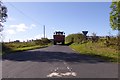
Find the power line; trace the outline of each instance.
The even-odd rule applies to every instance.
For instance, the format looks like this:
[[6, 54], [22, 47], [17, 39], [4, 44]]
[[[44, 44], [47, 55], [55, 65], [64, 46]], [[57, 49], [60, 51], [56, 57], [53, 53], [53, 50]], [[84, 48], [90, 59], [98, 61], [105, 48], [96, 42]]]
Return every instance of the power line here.
[[32, 21], [38, 24], [43, 25], [41, 24], [29, 16], [27, 15], [22, 11], [13, 5], [14, 4], [9, 3], [8, 4], [18, 11], [20, 13], [26, 17], [27, 19]]
[[43, 29], [44, 39], [45, 37], [45, 25], [43, 25], [38, 22], [29, 16], [27, 15], [22, 11], [13, 5], [14, 4], [8, 3], [9, 5], [15, 9], [21, 14], [23, 15], [28, 19], [38, 24], [43, 26], [44, 30]]

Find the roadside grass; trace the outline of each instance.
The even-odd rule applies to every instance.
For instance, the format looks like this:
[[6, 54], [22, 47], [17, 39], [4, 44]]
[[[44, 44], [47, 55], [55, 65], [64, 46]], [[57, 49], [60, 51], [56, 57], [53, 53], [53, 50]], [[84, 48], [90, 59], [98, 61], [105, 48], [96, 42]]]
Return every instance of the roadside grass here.
[[37, 49], [46, 47], [48, 46], [32, 46], [30, 47], [18, 48], [12, 50], [12, 52], [16, 52], [29, 50]]
[[111, 47], [106, 47], [103, 42], [91, 43], [93, 42], [86, 42], [88, 43], [78, 44], [74, 43], [71, 45], [69, 46], [72, 48], [76, 51], [80, 53], [80, 54], [94, 56], [105, 60], [111, 62], [118, 62], [120, 60], [118, 56], [119, 51], [118, 50]]
[[[0, 54], [1, 55], [8, 54], [12, 53], [25, 51], [30, 50], [43, 48], [53, 45], [49, 43], [50, 44], [42, 45], [23, 45], [23, 42], [22, 45], [19, 43], [15, 43], [13, 44], [4, 44], [5, 48], [3, 48], [1, 53]], [[14, 45], [14, 46], [13, 47], [13, 45]]]

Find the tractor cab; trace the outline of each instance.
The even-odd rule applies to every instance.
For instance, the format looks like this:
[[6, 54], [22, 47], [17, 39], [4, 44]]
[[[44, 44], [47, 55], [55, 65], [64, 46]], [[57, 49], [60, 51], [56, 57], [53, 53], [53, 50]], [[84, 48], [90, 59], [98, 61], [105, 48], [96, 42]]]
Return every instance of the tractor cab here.
[[53, 33], [55, 34], [53, 35], [65, 35], [65, 33], [63, 32], [58, 31], [57, 33], [57, 31]]

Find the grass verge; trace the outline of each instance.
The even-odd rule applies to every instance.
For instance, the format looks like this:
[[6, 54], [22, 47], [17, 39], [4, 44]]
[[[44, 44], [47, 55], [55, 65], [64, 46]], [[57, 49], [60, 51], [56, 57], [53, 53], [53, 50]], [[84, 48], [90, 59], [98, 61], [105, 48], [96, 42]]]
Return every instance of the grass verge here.
[[119, 51], [113, 48], [107, 47], [102, 43], [101, 42], [93, 43], [90, 42], [82, 44], [78, 44], [72, 43], [74, 44], [70, 45], [70, 47], [81, 54], [86, 55], [94, 56], [105, 60], [111, 62], [118, 62], [118, 55]]
[[2, 55], [12, 53], [25, 51], [30, 50], [38, 49], [47, 47], [51, 45], [52, 44], [47, 44], [49, 45], [42, 45], [32, 46], [19, 48], [16, 48], [5, 50], [4, 49], [0, 55]]

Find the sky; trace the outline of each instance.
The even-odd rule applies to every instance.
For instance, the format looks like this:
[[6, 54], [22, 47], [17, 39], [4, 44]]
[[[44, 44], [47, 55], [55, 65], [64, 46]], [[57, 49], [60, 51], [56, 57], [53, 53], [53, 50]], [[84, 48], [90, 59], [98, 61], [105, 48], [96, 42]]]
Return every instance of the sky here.
[[113, 35], [117, 35], [117, 31], [113, 31], [111, 28], [109, 20], [109, 14], [111, 10], [110, 8], [111, 2], [5, 2], [4, 4], [8, 9], [8, 15], [7, 22], [4, 23], [3, 40], [5, 42], [18, 40], [23, 41], [34, 39], [41, 39], [39, 38], [43, 37], [43, 27], [45, 24], [46, 34], [45, 36], [50, 39], [52, 39], [54, 31], [64, 31], [66, 35], [66, 36], [73, 33], [82, 33], [82, 31], [87, 30], [88, 32], [88, 36], [92, 35], [92, 33], [96, 33], [96, 35], [100, 36]]

